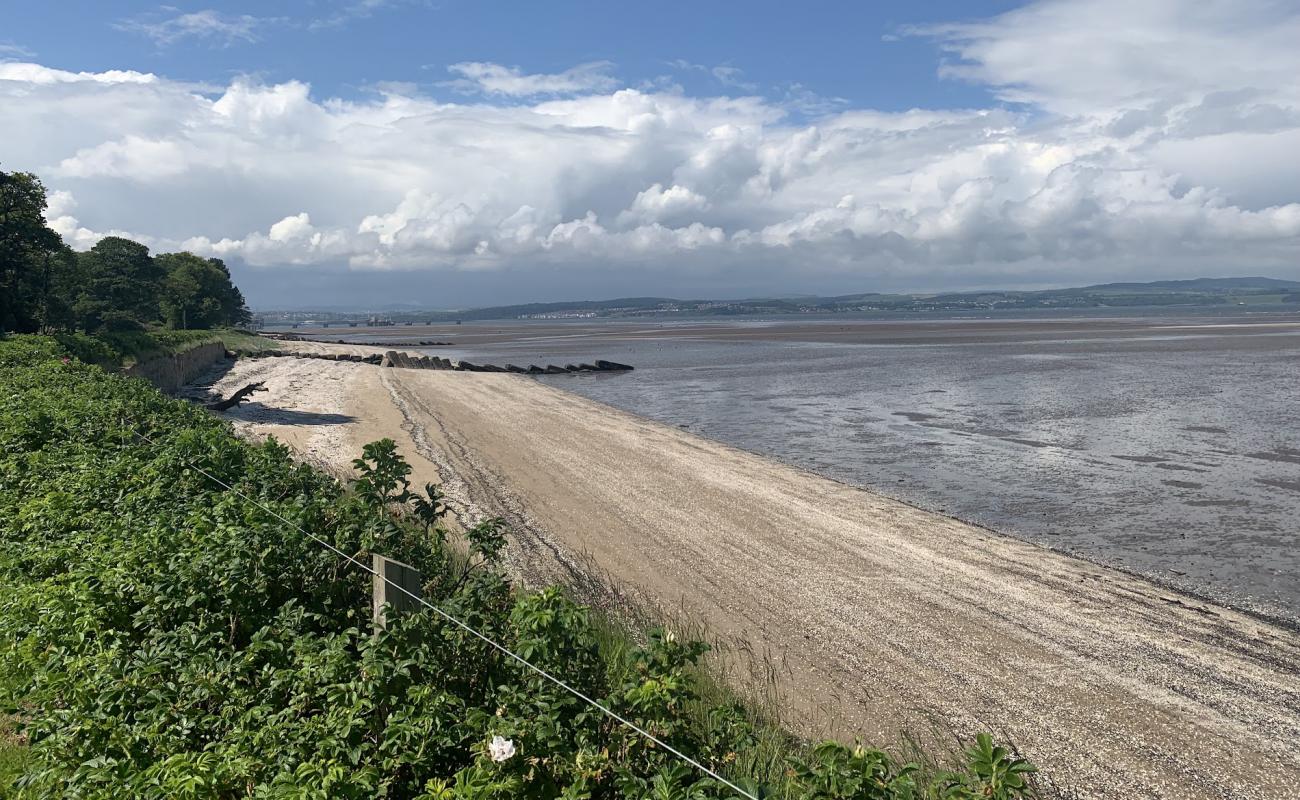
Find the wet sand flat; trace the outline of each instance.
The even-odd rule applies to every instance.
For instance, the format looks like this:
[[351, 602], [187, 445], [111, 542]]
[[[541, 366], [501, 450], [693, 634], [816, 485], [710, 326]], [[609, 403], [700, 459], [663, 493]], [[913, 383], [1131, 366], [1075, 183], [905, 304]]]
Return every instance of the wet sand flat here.
[[[864, 321], [799, 323], [811, 332], [858, 331], [863, 341], [789, 341], [788, 319], [749, 319], [709, 325], [707, 337], [683, 334], [706, 326], [697, 320], [636, 331], [626, 321], [566, 323], [583, 334], [559, 335], [562, 324], [545, 321], [506, 322], [516, 341], [432, 348], [432, 352], [477, 363], [566, 364], [602, 357], [637, 366], [634, 372], [618, 375], [548, 375], [538, 380], [599, 402], [838, 480], [1124, 570], [1236, 608], [1300, 623], [1300, 489], [1299, 449], [1300, 335], [1285, 312], [1224, 317], [1147, 317], [1122, 319]], [[925, 338], [925, 343], [879, 343], [901, 331]], [[707, 338], [737, 333], [743, 340]]]
[[1059, 784], [1083, 797], [1186, 798], [1282, 798], [1300, 784], [1300, 635], [1289, 629], [1086, 562], [643, 419], [520, 376], [403, 370], [315, 360], [241, 361], [216, 387], [223, 391], [252, 379], [266, 380], [269, 392], [231, 417], [251, 433], [275, 433], [314, 460], [344, 470], [366, 440], [391, 436], [413, 463], [415, 482], [443, 481], [465, 518], [500, 514], [513, 525], [512, 562], [531, 583], [568, 579], [587, 553], [599, 568], [632, 590], [669, 607], [682, 607], [721, 635], [771, 650], [790, 666], [785, 688], [806, 729], [887, 742], [902, 728], [922, 732], [934, 725], [966, 734], [987, 729], [1013, 740]]
[[295, 334], [326, 339], [337, 337], [361, 343], [371, 340], [386, 342], [407, 339], [444, 341], [463, 347], [550, 340], [689, 339], [712, 341], [748, 341], [752, 340], [854, 344], [937, 344], [958, 341], [969, 344], [994, 343], [1005, 340], [1028, 341], [1125, 338], [1137, 336], [1190, 337], [1207, 335], [1242, 336], [1300, 332], [1300, 313], [1275, 313], [1262, 320], [1260, 315], [1201, 315], [1115, 318], [1071, 317], [1052, 319], [912, 319], [905, 317], [885, 319], [821, 318], [813, 321], [772, 317], [763, 320], [705, 319], [602, 319], [598, 321], [517, 320], [472, 322], [463, 324], [404, 325], [378, 328], [320, 327], [292, 330]]

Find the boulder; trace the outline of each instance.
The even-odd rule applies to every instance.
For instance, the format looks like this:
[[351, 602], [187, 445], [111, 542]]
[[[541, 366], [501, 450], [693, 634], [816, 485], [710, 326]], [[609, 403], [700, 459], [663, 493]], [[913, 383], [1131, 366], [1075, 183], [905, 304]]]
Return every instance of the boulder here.
[[566, 372], [577, 372], [581, 370], [577, 365], [571, 364], [565, 364], [564, 368]]
[[544, 371], [545, 374], [564, 374], [569, 371], [565, 369], [555, 365], [548, 364]]
[[527, 368], [526, 373], [535, 375], [538, 374], [543, 374], [545, 370], [535, 365], [531, 365]]
[[598, 360], [594, 363], [598, 370], [605, 371], [625, 371], [632, 370], [633, 366], [605, 360]]
[[512, 364], [506, 364], [504, 369], [508, 372], [513, 373], [526, 373], [529, 371], [522, 367]]
[[380, 364], [381, 367], [390, 368], [396, 366], [396, 352], [392, 351], [388, 351], [381, 357]]
[[598, 371], [599, 368], [592, 364], [588, 363], [582, 363], [577, 366], [580, 371]]

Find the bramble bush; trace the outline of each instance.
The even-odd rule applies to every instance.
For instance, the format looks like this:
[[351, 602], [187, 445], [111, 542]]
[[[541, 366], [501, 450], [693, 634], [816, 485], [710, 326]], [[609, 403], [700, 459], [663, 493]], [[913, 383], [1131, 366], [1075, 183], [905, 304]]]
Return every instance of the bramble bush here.
[[[282, 444], [248, 444], [204, 411], [71, 358], [49, 339], [0, 340], [0, 688], [5, 707], [16, 707], [30, 749], [17, 790], [19, 797], [144, 798], [657, 798], [661, 800], [735, 797], [735, 793], [430, 610], [408, 613], [376, 633], [369, 622], [370, 577], [259, 507], [259, 503], [363, 562], [376, 551], [418, 567], [430, 602], [763, 798], [1008, 798], [1025, 796], [1028, 765], [982, 737], [971, 750], [965, 772], [925, 777], [879, 751], [826, 743], [797, 758], [777, 777], [739, 774], [744, 753], [754, 746], [754, 723], [739, 705], [699, 709], [697, 664], [706, 646], [654, 630], [625, 667], [611, 669], [589, 613], [557, 588], [528, 593], [512, 586], [499, 565], [506, 532], [492, 519], [453, 543], [441, 522], [445, 508], [435, 486], [412, 492], [407, 466], [388, 439], [365, 446], [352, 488], [294, 462]], [[228, 492], [192, 464], [238, 489]]]

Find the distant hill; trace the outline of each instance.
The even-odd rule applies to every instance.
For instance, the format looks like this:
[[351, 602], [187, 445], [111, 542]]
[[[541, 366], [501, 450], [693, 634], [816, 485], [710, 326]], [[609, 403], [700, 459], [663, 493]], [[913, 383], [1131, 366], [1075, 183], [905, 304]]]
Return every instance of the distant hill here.
[[1170, 280], [1139, 283], [1111, 283], [1083, 287], [1082, 291], [1110, 291], [1157, 292], [1161, 291], [1182, 292], [1203, 292], [1245, 290], [1300, 290], [1300, 282], [1263, 277], [1231, 277], [1229, 278], [1202, 278], [1183, 280]]
[[[899, 312], [1122, 307], [1243, 305], [1258, 306], [1300, 304], [1300, 282], [1263, 277], [1232, 277], [1142, 282], [1120, 282], [1069, 288], [1031, 291], [1007, 290], [914, 294], [865, 293], [824, 297], [794, 295], [777, 298], [754, 298], [734, 301], [687, 300], [659, 297], [635, 297], [606, 300], [533, 303], [447, 311], [395, 310], [383, 316], [394, 324], [524, 318], [540, 319], [627, 318], [654, 316], [721, 316], [767, 314], [815, 314], [895, 311]], [[267, 323], [313, 320], [352, 323], [366, 315], [337, 312], [266, 312], [262, 316]]]

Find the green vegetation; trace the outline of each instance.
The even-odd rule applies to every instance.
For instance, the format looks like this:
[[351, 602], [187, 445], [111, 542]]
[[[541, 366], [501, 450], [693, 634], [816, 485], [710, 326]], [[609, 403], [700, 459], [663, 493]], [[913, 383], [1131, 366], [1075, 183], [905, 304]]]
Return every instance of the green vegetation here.
[[[18, 723], [0, 743], [0, 771], [24, 771], [15, 789], [17, 797], [150, 798], [647, 798], [693, 800], [737, 795], [428, 609], [393, 619], [384, 631], [371, 630], [369, 577], [296, 530], [298, 525], [365, 563], [374, 551], [418, 567], [429, 601], [763, 798], [1010, 798], [1026, 796], [1027, 764], [981, 736], [953, 774], [904, 764], [880, 751], [828, 743], [810, 749], [778, 733], [708, 683], [697, 667], [706, 646], [658, 629], [632, 639], [555, 588], [529, 593], [512, 586], [499, 565], [505, 538], [499, 521], [487, 521], [460, 537], [447, 532], [436, 486], [413, 492], [406, 467], [390, 440], [367, 445], [350, 488], [293, 461], [283, 445], [243, 443], [222, 421], [146, 386], [71, 359], [53, 338], [15, 337], [0, 342], [0, 712]], [[204, 472], [238, 489], [228, 492]]]
[[243, 298], [221, 259], [204, 259], [189, 253], [172, 253], [151, 257], [145, 245], [119, 237], [106, 237], [85, 253], [74, 253], [45, 222], [46, 192], [33, 174], [0, 172], [0, 333], [11, 331], [32, 333], [80, 330], [89, 333], [139, 331], [162, 325], [172, 328], [205, 329], [246, 325], [251, 319]]
[[253, 353], [277, 349], [277, 344], [247, 331], [231, 329], [201, 330], [163, 330], [147, 331], [105, 331], [93, 336], [77, 332], [56, 333], [53, 338], [71, 354], [83, 361], [107, 368], [114, 369], [161, 355], [181, 353], [208, 343], [221, 342], [227, 350], [238, 353]]

